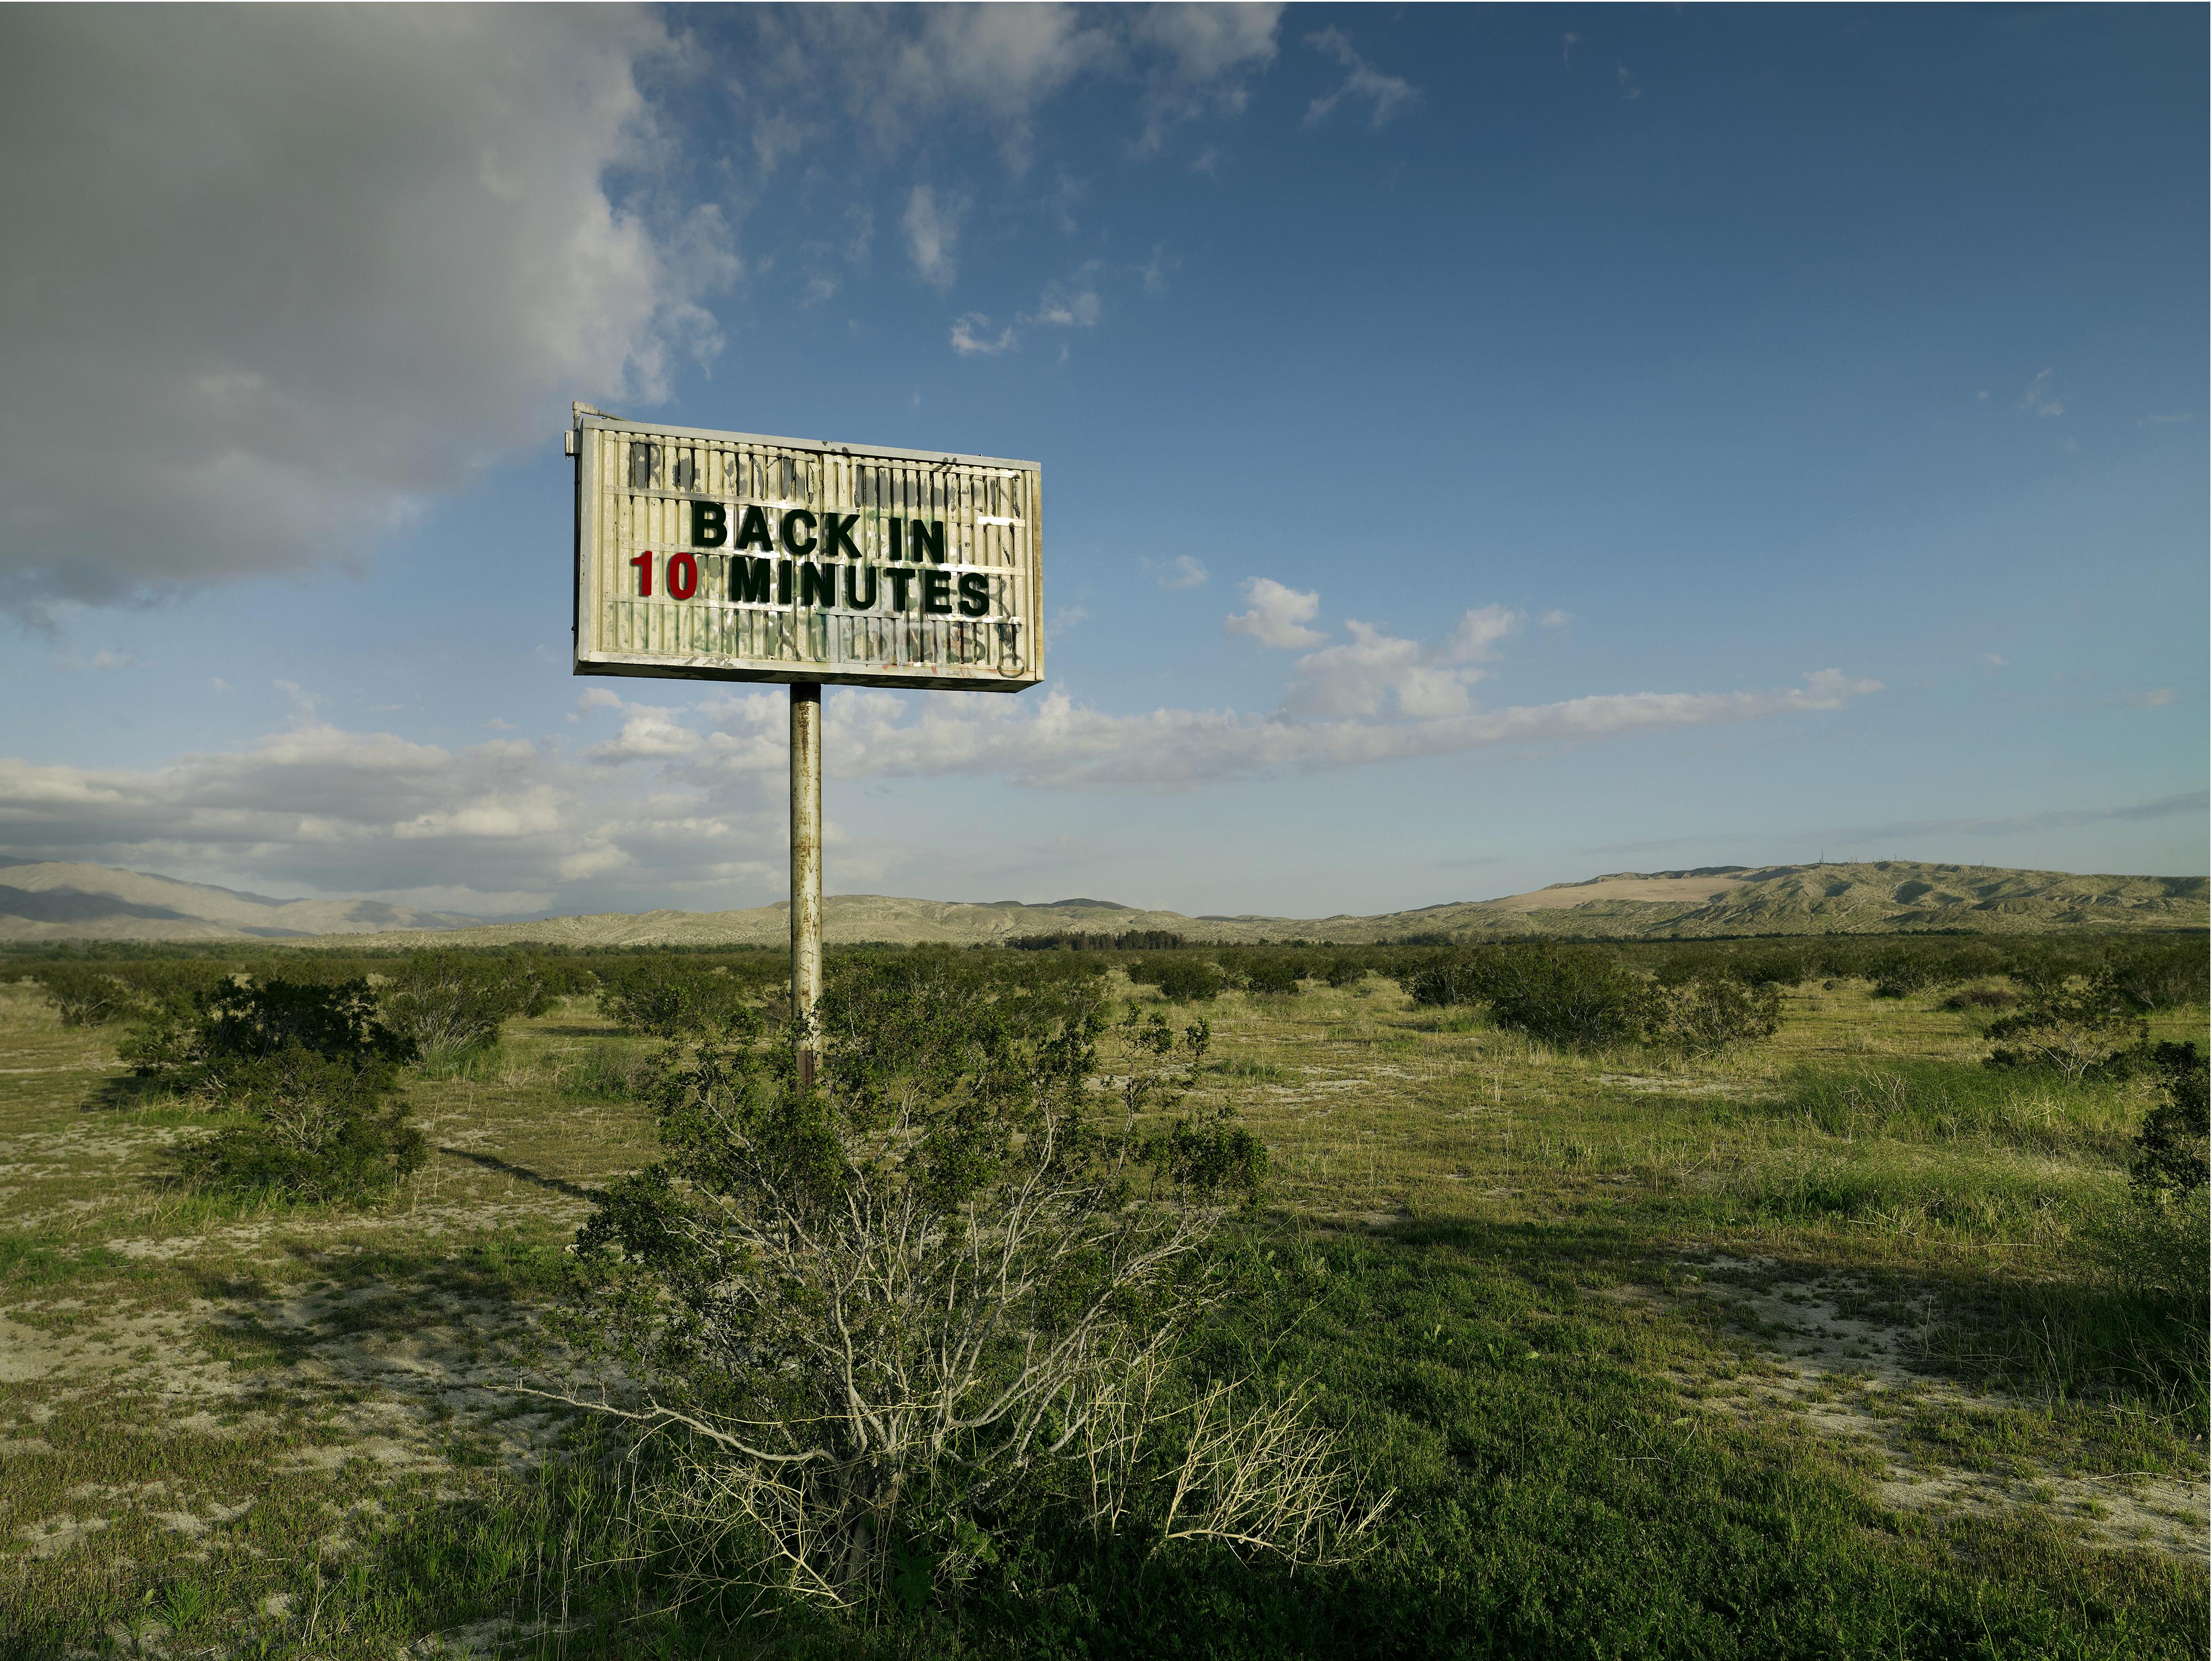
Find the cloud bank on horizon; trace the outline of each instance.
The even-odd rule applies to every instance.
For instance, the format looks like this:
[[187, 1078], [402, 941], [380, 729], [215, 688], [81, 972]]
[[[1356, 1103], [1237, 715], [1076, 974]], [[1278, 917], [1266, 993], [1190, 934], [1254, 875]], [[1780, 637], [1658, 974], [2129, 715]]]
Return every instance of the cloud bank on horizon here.
[[[1021, 702], [845, 691], [831, 700], [833, 882], [1071, 889], [1156, 881], [1207, 907], [1372, 909], [1430, 898], [1475, 827], [1522, 887], [1572, 875], [1562, 849], [1802, 839], [1839, 825], [1943, 858], [1964, 838], [2031, 836], [2042, 859], [2116, 868], [2203, 859], [2163, 810], [2203, 784], [2203, 561], [2200, 389], [2171, 367], [2204, 319], [2164, 237], [2203, 203], [2172, 135], [2202, 127], [2202, 90], [2173, 76], [2175, 20], [1887, 18], [1839, 46], [1817, 18], [1622, 18], [1562, 34], [1551, 15], [1058, 5], [991, 8], [149, 12], [17, 9], [0, 22], [0, 596], [19, 646], [0, 663], [0, 849], [478, 910], [758, 900], [781, 883], [781, 694], [565, 683], [561, 476], [546, 447], [574, 397], [682, 421], [1045, 458], [1053, 684]], [[1990, 66], [1977, 92], [1895, 70], [1972, 51]], [[2069, 111], [2025, 137], [2005, 124], [2027, 106]], [[1802, 96], [1771, 102], [1773, 64], [1796, 64]], [[1880, 133], [1836, 117], [1887, 99]]]
[[[733, 882], [772, 884], [781, 854], [788, 712], [781, 688], [719, 692], [687, 706], [626, 697], [603, 685], [581, 694], [571, 718], [619, 718], [612, 736], [584, 746], [501, 738], [453, 748], [340, 728], [320, 718], [314, 697], [291, 686], [295, 724], [234, 751], [191, 755], [155, 770], [101, 769], [0, 759], [0, 839], [19, 855], [187, 871], [252, 869], [322, 893], [359, 890], [401, 903], [489, 912], [542, 911], [568, 894], [599, 894], [579, 906], [599, 910], [660, 893], [699, 894]], [[1368, 665], [1378, 690], [1346, 718], [1306, 719], [1291, 708], [1303, 688], [1295, 680], [1273, 715], [1165, 708], [1123, 716], [1079, 705], [1057, 688], [1027, 701], [846, 689], [829, 701], [825, 754], [832, 777], [852, 779], [996, 778], [1041, 792], [1185, 792], [1231, 781], [1361, 768], [1395, 761], [1559, 745], [1838, 710], [1881, 686], [1823, 670], [1795, 688], [1759, 692], [1594, 694], [1547, 705], [1435, 712], [1400, 696], [1397, 718], [1376, 718], [1383, 688], [1402, 684], [1404, 664], [1389, 655]], [[865, 848], [836, 825], [829, 834], [847, 884], [902, 874], [895, 847]], [[1471, 610], [1454, 633], [1454, 653], [1502, 631], [1496, 614]], [[1353, 622], [1360, 644], [1376, 638]]]

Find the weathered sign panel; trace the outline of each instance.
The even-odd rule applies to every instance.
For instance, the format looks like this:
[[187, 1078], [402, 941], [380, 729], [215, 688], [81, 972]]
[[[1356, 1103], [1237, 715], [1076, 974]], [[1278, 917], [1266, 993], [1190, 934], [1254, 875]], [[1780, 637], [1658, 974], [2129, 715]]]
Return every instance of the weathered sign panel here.
[[1041, 470], [1035, 463], [651, 425], [580, 410], [571, 443], [577, 458], [574, 673], [1018, 691], [1042, 680]]

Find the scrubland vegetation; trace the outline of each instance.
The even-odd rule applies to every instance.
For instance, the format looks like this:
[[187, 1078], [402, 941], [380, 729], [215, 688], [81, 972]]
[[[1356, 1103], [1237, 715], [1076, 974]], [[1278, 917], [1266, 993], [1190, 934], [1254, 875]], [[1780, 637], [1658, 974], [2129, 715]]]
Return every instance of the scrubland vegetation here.
[[1069, 1655], [2203, 1656], [2206, 1652], [2206, 947], [2197, 936], [1199, 949], [1151, 936], [1038, 938], [1020, 949], [833, 951], [821, 1089], [801, 1088], [782, 1029], [782, 956], [767, 952], [18, 953], [0, 974], [0, 1654]]

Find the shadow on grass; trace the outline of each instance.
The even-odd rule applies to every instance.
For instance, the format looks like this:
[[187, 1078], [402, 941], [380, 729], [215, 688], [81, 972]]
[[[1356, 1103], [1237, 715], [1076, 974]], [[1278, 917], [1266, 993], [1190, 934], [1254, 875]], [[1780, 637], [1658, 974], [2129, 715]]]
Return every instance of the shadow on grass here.
[[[252, 1367], [295, 1367], [330, 1356], [317, 1353], [333, 1344], [369, 1345], [363, 1364], [404, 1395], [464, 1385], [489, 1363], [506, 1372], [539, 1362], [538, 1342], [534, 1336], [533, 1317], [550, 1301], [562, 1282], [566, 1252], [551, 1243], [494, 1234], [459, 1246], [432, 1240], [325, 1250], [299, 1239], [270, 1243], [286, 1265], [273, 1274], [239, 1273], [204, 1262], [180, 1265], [198, 1296], [228, 1307], [228, 1313], [201, 1330], [202, 1341], [222, 1358]], [[374, 1358], [384, 1345], [410, 1347], [407, 1364], [387, 1367]], [[513, 1353], [486, 1361], [480, 1349], [509, 1343]], [[425, 1347], [425, 1334], [442, 1326], [451, 1337]], [[455, 1352], [446, 1367], [437, 1360], [440, 1345]]]
[[[2194, 1437], [2202, 1449], [2208, 1430], [2206, 1313], [2200, 1300], [2186, 1292], [2127, 1284], [2117, 1277], [2065, 1278], [2014, 1271], [2000, 1256], [1960, 1254], [1936, 1263], [1860, 1262], [1839, 1265], [1828, 1242], [1793, 1243], [1766, 1228], [1748, 1241], [1705, 1216], [1703, 1228], [1656, 1227], [1649, 1215], [1545, 1224], [1419, 1221], [1393, 1230], [1393, 1238], [1409, 1247], [1446, 1247], [1483, 1261], [1513, 1264], [1536, 1279], [1600, 1288], [1607, 1282], [1637, 1283], [1668, 1296], [1679, 1293], [1683, 1270], [1724, 1254], [1750, 1264], [1720, 1274], [1751, 1283], [1818, 1286], [1846, 1314], [1887, 1329], [1897, 1337], [1896, 1358], [1916, 1373], [2045, 1404], [2075, 1403], [2155, 1417], [2184, 1442]], [[1692, 1326], [1761, 1343], [1765, 1335], [1700, 1300], [1675, 1298], [1675, 1312]]]
[[696, 1606], [680, 1618], [658, 1613], [672, 1592], [635, 1553], [609, 1549], [615, 1492], [583, 1493], [540, 1512], [451, 1516], [429, 1534], [391, 1540], [381, 1573], [416, 1585], [504, 1561], [518, 1578], [482, 1582], [475, 1612], [499, 1600], [522, 1622], [567, 1614], [570, 1626], [526, 1644], [523, 1653], [994, 1658], [1623, 1656], [1756, 1657], [2028, 1654], [2075, 1658], [2197, 1656], [2206, 1608], [2202, 1568], [2131, 1553], [2087, 1551], [2036, 1516], [1905, 1520], [1881, 1508], [1851, 1463], [1796, 1427], [1685, 1415], [1664, 1370], [1700, 1351], [1705, 1340], [1680, 1323], [1622, 1319], [1587, 1290], [1640, 1260], [1596, 1229], [1457, 1224], [1409, 1228], [1391, 1237], [1321, 1236], [1258, 1225], [1228, 1248], [1242, 1293], [1202, 1334], [1194, 1362], [1201, 1371], [1304, 1389], [1343, 1441], [1367, 1491], [1398, 1496], [1369, 1555], [1326, 1571], [1127, 1537], [1099, 1543], [1048, 1503], [999, 1520], [999, 1565], [964, 1588], [932, 1587], [923, 1607], [891, 1611], [878, 1624], [787, 1613], [733, 1628]]
[[126, 1073], [104, 1079], [88, 1094], [80, 1105], [80, 1111], [106, 1114], [142, 1114], [153, 1111], [196, 1117], [202, 1116], [193, 1099], [179, 1094], [167, 1081]]
[[437, 1152], [569, 1197], [588, 1201], [598, 1197], [599, 1191], [538, 1172], [491, 1154], [438, 1143]]

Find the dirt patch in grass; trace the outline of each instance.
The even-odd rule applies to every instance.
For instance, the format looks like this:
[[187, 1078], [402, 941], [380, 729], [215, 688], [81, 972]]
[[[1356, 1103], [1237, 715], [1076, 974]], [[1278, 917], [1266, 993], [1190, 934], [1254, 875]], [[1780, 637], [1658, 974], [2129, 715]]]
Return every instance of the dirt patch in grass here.
[[[1822, 1438], [1873, 1456], [1880, 1466], [1874, 1484], [1881, 1502], [1902, 1512], [1995, 1514], [2038, 1506], [2100, 1548], [2147, 1549], [2201, 1564], [2212, 1547], [2203, 1461], [2169, 1447], [2160, 1450], [2160, 1469], [2097, 1470], [2116, 1450], [2083, 1431], [2080, 1418], [2009, 1397], [1981, 1394], [1916, 1368], [1913, 1330], [1847, 1311], [1864, 1289], [1845, 1282], [1778, 1276], [1773, 1263], [1717, 1255], [1690, 1264], [1682, 1296], [1718, 1312], [1729, 1326], [1753, 1341], [1755, 1366], [1720, 1387], [1698, 1388], [1699, 1405], [1741, 1418], [1763, 1408], [1791, 1413]], [[1621, 1295], [1663, 1303], [1654, 1293], [1624, 1290]]]

